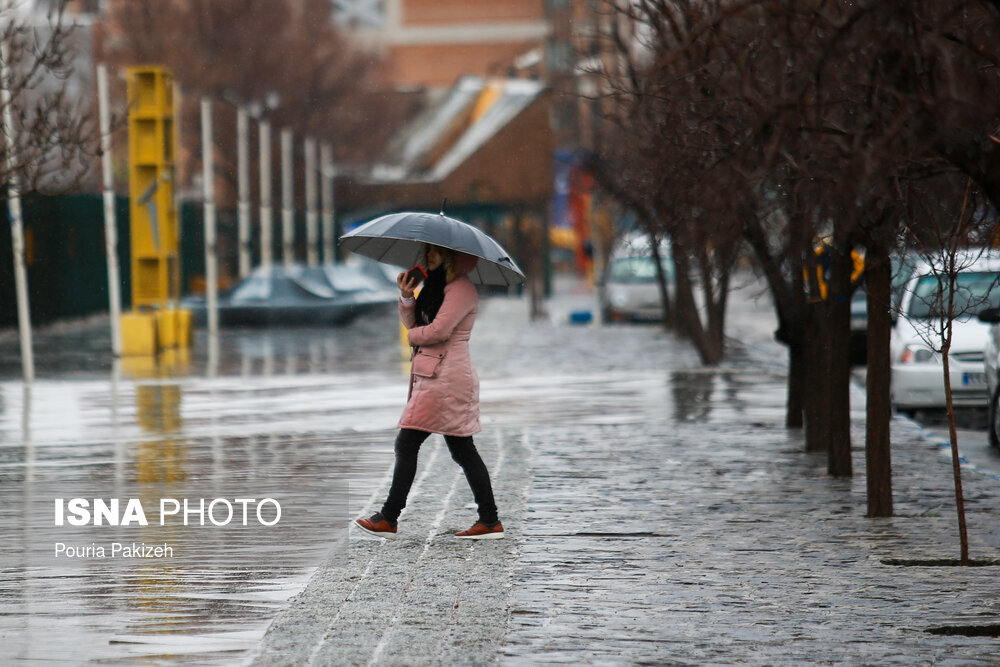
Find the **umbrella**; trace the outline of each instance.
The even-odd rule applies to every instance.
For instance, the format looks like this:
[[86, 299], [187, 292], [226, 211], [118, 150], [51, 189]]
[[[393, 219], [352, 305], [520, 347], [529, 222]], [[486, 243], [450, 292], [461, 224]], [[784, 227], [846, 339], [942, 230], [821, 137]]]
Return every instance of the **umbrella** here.
[[421, 212], [404, 212], [386, 215], [373, 220], [342, 236], [340, 240], [343, 247], [382, 262], [407, 268], [421, 262], [424, 243], [447, 248], [480, 258], [469, 277], [475, 284], [514, 285], [525, 281], [524, 273], [510, 257], [504, 248], [486, 233], [466, 223], [444, 215]]

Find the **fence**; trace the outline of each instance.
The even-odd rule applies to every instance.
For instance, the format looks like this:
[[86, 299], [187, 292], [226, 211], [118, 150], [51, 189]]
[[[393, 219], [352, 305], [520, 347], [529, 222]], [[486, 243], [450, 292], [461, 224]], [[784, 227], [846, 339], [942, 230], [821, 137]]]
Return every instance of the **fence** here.
[[[83, 194], [48, 196], [31, 193], [23, 199], [27, 268], [32, 323], [37, 325], [109, 311], [104, 231], [103, 203], [100, 194]], [[204, 252], [200, 204], [188, 203], [181, 207], [181, 236], [182, 294], [203, 288]], [[17, 316], [10, 233], [1, 233], [0, 238], [0, 328], [17, 327]], [[120, 195], [116, 200], [118, 251], [123, 309], [131, 308], [129, 199]], [[219, 260], [223, 285], [236, 275], [238, 257], [235, 211], [220, 211]], [[0, 200], [0, 211], [6, 216], [6, 204]]]
[[[31, 193], [22, 200], [25, 235], [25, 259], [27, 267], [32, 323], [43, 324], [60, 319], [77, 317], [108, 310], [107, 262], [105, 257], [103, 204], [100, 194], [47, 196]], [[0, 327], [17, 326], [17, 315], [10, 233], [2, 233], [0, 240]], [[130, 294], [130, 283], [128, 255], [128, 198], [116, 198], [119, 244], [118, 254], [124, 295]], [[6, 203], [0, 202], [0, 209], [7, 218]]]

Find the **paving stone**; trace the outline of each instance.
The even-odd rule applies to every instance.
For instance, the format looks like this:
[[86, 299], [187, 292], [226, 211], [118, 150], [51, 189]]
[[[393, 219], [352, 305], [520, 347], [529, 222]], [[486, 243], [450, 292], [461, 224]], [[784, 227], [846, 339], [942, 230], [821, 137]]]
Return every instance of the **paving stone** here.
[[[701, 368], [690, 346], [653, 326], [577, 327], [563, 321], [527, 323], [521, 301], [496, 299], [486, 303], [472, 343], [483, 381], [484, 433], [476, 439], [491, 470], [508, 539], [467, 545], [448, 535], [474, 516], [467, 487], [444, 451], [437, 456], [400, 524], [401, 539], [385, 543], [352, 538], [346, 561], [320, 567], [304, 591], [272, 625], [254, 657], [254, 664], [804, 664], [998, 664], [1000, 639], [930, 635], [933, 625], [1000, 623], [999, 568], [907, 567], [884, 564], [885, 558], [957, 558], [958, 545], [950, 464], [910, 421], [893, 422], [893, 466], [897, 517], [866, 519], [862, 392], [852, 394], [854, 479], [830, 479], [824, 456], [805, 453], [801, 433], [784, 429], [784, 356], [776, 344], [761, 337], [760, 305], [734, 296], [733, 317], [744, 336], [720, 368]], [[1000, 557], [1000, 481], [970, 472], [965, 479], [973, 558]]]

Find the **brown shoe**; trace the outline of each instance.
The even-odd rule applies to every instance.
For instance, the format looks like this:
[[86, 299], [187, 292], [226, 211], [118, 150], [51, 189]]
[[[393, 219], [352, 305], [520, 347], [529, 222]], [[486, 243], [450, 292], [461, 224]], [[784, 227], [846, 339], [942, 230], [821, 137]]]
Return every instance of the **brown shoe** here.
[[489, 524], [486, 524], [482, 522], [478, 522], [469, 529], [455, 533], [455, 537], [461, 539], [484, 540], [504, 539], [504, 530], [500, 521]]
[[355, 525], [360, 528], [363, 532], [379, 537], [393, 540], [396, 536], [397, 528], [396, 524], [391, 523], [379, 512], [377, 512], [369, 518], [361, 518], [354, 521]]

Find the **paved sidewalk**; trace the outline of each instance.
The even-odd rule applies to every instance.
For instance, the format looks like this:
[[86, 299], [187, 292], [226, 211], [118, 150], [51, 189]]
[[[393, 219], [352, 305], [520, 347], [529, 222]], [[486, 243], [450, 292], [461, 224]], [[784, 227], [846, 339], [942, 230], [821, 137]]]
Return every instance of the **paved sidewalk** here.
[[[702, 368], [690, 346], [649, 326], [573, 327], [566, 312], [593, 304], [590, 294], [571, 285], [549, 307], [552, 323], [527, 323], [524, 301], [487, 300], [473, 336], [473, 355], [482, 376], [483, 433], [476, 440], [492, 473], [507, 540], [469, 544], [450, 537], [475, 519], [468, 486], [439, 437], [425, 443], [418, 479], [394, 542], [351, 535], [348, 548], [318, 569], [306, 587], [273, 623], [252, 658], [253, 664], [535, 664], [539, 663], [662, 664], [998, 664], [1000, 638], [930, 635], [930, 627], [1000, 624], [1000, 568], [909, 567], [885, 564], [888, 559], [954, 558], [959, 554], [949, 461], [907, 420], [893, 423], [896, 518], [865, 519], [863, 395], [854, 392], [854, 479], [829, 479], [824, 457], [805, 454], [800, 433], [784, 429], [783, 351], [770, 340], [769, 305], [756, 287], [743, 288], [732, 297], [733, 351], [719, 368]], [[1000, 557], [1000, 482], [969, 470], [964, 478], [973, 558]], [[380, 483], [354, 490], [354, 509], [370, 513], [385, 496], [390, 468]]]

